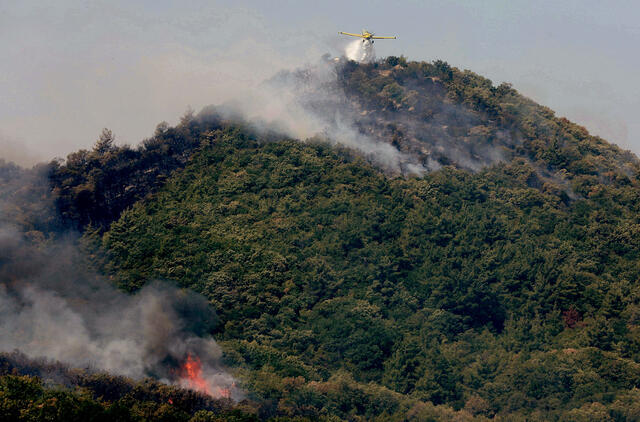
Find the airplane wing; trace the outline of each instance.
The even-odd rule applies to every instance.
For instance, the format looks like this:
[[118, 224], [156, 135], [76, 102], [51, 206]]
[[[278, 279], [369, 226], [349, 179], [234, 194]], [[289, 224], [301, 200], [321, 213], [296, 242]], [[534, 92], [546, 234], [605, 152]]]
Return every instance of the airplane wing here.
[[339, 32], [339, 34], [341, 34], [351, 36], [357, 37], [364, 38], [364, 36], [360, 34], [356, 34], [343, 32]]
[[371, 37], [374, 39], [396, 39], [396, 36], [388, 37], [376, 36]]

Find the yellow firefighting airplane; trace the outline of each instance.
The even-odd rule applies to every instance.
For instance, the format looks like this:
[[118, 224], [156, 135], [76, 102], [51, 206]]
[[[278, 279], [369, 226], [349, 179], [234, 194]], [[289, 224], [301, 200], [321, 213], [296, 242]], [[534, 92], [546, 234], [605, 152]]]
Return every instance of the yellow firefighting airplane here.
[[369, 41], [373, 43], [375, 39], [396, 39], [396, 36], [390, 37], [375, 36], [374, 33], [371, 33], [366, 30], [363, 30], [361, 34], [357, 34], [344, 32], [339, 32], [339, 34], [363, 38], [363, 42]]

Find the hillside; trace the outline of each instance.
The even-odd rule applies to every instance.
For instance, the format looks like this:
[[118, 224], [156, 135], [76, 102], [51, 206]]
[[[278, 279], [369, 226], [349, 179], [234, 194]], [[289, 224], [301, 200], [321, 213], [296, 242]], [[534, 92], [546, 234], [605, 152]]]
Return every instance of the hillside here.
[[[590, 134], [582, 127], [554, 115], [553, 111], [522, 96], [506, 83], [496, 87], [487, 79], [468, 71], [461, 71], [443, 62], [407, 62], [404, 58], [390, 57], [372, 64], [359, 64], [349, 61], [331, 62], [294, 72], [282, 72], [269, 82], [271, 96], [282, 94], [293, 99], [280, 105], [305, 112], [284, 116], [285, 120], [309, 119], [315, 123], [326, 141], [358, 150], [369, 161], [390, 175], [407, 174], [418, 175], [447, 166], [474, 171], [496, 163], [523, 160], [537, 169], [528, 184], [545, 189], [560, 188], [573, 197], [590, 195], [592, 188], [602, 185], [625, 184], [638, 175], [640, 163], [634, 155]], [[145, 139], [137, 148], [115, 146], [108, 132], [105, 142], [98, 142], [92, 151], [82, 150], [69, 155], [65, 161], [53, 162], [49, 177], [60, 216], [70, 226], [82, 229], [88, 225], [104, 229], [125, 209], [159, 188], [173, 171], [184, 167], [199, 144], [201, 136], [208, 131], [229, 127], [240, 127], [244, 132], [268, 141], [286, 138], [279, 124], [268, 127], [246, 119], [241, 108], [229, 114], [224, 106], [204, 108], [197, 116], [187, 112], [175, 128], [161, 122], [152, 137]]]
[[[506, 84], [495, 87], [486, 79], [442, 62], [426, 63], [391, 57], [373, 64], [333, 63], [336, 78], [315, 82], [315, 70], [279, 74], [270, 84], [293, 90], [301, 107], [328, 126], [326, 134], [301, 142], [215, 107], [184, 117], [178, 126], [159, 125], [154, 136], [136, 148], [115, 146], [107, 132], [92, 151], [81, 151], [49, 166], [50, 198], [62, 224], [83, 230], [82, 244], [92, 265], [126, 290], [134, 292], [153, 279], [166, 279], [205, 295], [221, 319], [212, 332], [225, 354], [225, 359], [257, 405], [261, 419], [283, 416], [330, 420], [634, 420], [640, 418], [640, 300], [637, 283], [640, 278], [640, 165], [637, 158], [526, 98]], [[397, 160], [387, 166], [377, 154], [330, 137], [347, 121], [349, 131], [368, 142], [393, 146]], [[49, 237], [27, 210], [19, 225]], [[5, 165], [7, 177], [14, 177], [18, 170]]]
[[461, 71], [443, 62], [409, 62], [403, 57], [390, 57], [369, 65], [350, 62], [331, 63], [295, 72], [282, 72], [270, 82], [279, 89], [293, 91], [297, 104], [325, 123], [330, 134], [335, 134], [346, 126], [352, 126], [358, 134], [376, 141], [393, 145], [404, 155], [404, 172], [412, 173], [406, 164], [414, 164], [429, 170], [436, 170], [446, 165], [472, 170], [477, 170], [492, 164], [522, 158], [535, 165], [543, 175], [561, 170], [567, 173], [557, 177], [561, 180], [588, 175], [604, 174], [610, 171], [636, 174], [638, 167], [638, 158], [597, 137], [592, 136], [583, 128], [563, 118], [556, 117], [553, 111], [522, 96], [508, 84], [494, 86], [491, 81], [467, 70]]
[[[206, 295], [223, 319], [218, 335], [234, 365], [247, 367], [250, 389], [300, 413], [310, 404], [294, 395], [315, 392], [317, 405], [306, 411], [321, 415], [330, 398], [314, 385], [348, 373], [355, 383], [373, 383], [416, 399], [461, 408], [475, 396], [485, 405], [480, 413], [489, 415], [540, 409], [572, 409], [591, 402], [615, 402], [632, 393], [640, 380], [637, 328], [638, 300], [634, 283], [638, 278], [637, 187], [603, 187], [596, 197], [567, 204], [564, 195], [543, 192], [526, 184], [535, 171], [527, 164], [500, 165], [476, 174], [450, 169], [431, 173], [420, 179], [390, 179], [357, 158], [341, 156], [322, 145], [304, 145], [291, 141], [266, 144], [244, 139], [239, 132], [212, 132], [187, 168], [172, 178], [152, 200], [134, 205], [101, 239], [109, 260], [108, 271], [116, 274], [123, 286], [132, 290], [148, 279], [167, 277]], [[297, 382], [292, 392], [286, 392], [286, 383]], [[351, 408], [338, 414], [343, 417], [359, 410]], [[274, 376], [280, 377], [280, 387], [273, 388]], [[365, 405], [367, 419], [376, 411]], [[513, 391], [523, 392], [515, 404]], [[398, 403], [386, 411], [397, 411]]]

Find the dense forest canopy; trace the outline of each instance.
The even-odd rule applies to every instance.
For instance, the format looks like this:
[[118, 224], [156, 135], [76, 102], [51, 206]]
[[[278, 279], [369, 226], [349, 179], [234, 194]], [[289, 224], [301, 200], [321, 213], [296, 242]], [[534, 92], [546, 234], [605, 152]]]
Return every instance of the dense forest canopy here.
[[[318, 137], [301, 142], [207, 109], [197, 115], [187, 114], [175, 128], [161, 123], [153, 136], [135, 148], [114, 145], [112, 133], [104, 131], [92, 151], [79, 151], [48, 166], [49, 198], [58, 212], [55, 222], [28, 213], [24, 200], [11, 205], [26, 214], [18, 224], [46, 239], [60, 225], [82, 230], [81, 242], [93, 266], [127, 291], [135, 291], [151, 279], [166, 279], [205, 295], [221, 319], [213, 333], [251, 397], [250, 411], [260, 418], [297, 417], [330, 420], [636, 420], [640, 418], [640, 213], [640, 165], [637, 158], [524, 97], [506, 83], [495, 87], [488, 79], [441, 62], [411, 62], [399, 56], [368, 64], [338, 62], [334, 87], [346, 99], [338, 104], [362, 135], [391, 145], [427, 170], [419, 174], [378, 167], [376, 160]], [[0, 398], [16, 408], [16, 384], [27, 385], [39, 401], [48, 394], [34, 379], [6, 376], [0, 380]], [[2, 163], [0, 178], [15, 179], [20, 170]], [[86, 403], [102, 412], [114, 405], [107, 401]], [[305, 72], [280, 75], [281, 79], [304, 80]], [[302, 105], [317, 110], [312, 97]]]

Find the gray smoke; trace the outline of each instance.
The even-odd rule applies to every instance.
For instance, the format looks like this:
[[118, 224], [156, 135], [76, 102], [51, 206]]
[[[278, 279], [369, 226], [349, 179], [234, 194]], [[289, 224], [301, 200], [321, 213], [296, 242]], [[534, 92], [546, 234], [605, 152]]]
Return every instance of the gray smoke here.
[[213, 109], [227, 118], [240, 118], [249, 122], [253, 127], [266, 132], [278, 132], [297, 139], [306, 140], [319, 138], [330, 143], [347, 147], [358, 151], [376, 165], [396, 173], [413, 174], [423, 174], [427, 169], [415, 157], [400, 151], [386, 140], [371, 137], [358, 127], [352, 104], [339, 84], [337, 72], [345, 62], [345, 58], [331, 59], [327, 55], [319, 62], [294, 71], [282, 71], [253, 90], [238, 95], [235, 99]]
[[[284, 70], [263, 83], [256, 89], [238, 93], [235, 99], [215, 109], [225, 117], [232, 118], [237, 117], [264, 131], [282, 133], [297, 139], [321, 139], [359, 151], [373, 163], [390, 172], [408, 175], [437, 170], [446, 164], [474, 171], [512, 158], [520, 140], [517, 134], [499, 128], [497, 122], [464, 105], [455, 103], [449, 99], [445, 88], [437, 79], [420, 76], [394, 76], [398, 69], [367, 64], [372, 53], [360, 54], [368, 48], [360, 39], [348, 46], [344, 57], [335, 58], [325, 55], [322, 60], [295, 70]], [[350, 58], [356, 58], [364, 72], [369, 72], [372, 80], [384, 77], [391, 82], [379, 93], [368, 97], [354, 90], [358, 80], [345, 82], [345, 74], [354, 69]]]
[[[209, 333], [217, 325], [217, 317], [205, 298], [190, 291], [178, 288], [167, 283], [151, 282], [132, 296], [116, 289], [107, 279], [92, 272], [86, 262], [86, 257], [77, 246], [77, 239], [72, 234], [47, 240], [6, 221], [12, 218], [3, 213], [0, 225], [0, 352], [11, 352], [17, 350], [32, 358], [45, 358], [60, 361], [71, 366], [105, 371], [134, 378], [153, 377], [165, 382], [197, 389], [216, 397], [241, 398], [242, 392], [236, 388], [234, 378], [222, 367], [221, 350]], [[200, 362], [202, 382], [198, 384], [187, 379], [183, 366], [189, 358]], [[29, 198], [20, 197], [24, 192], [18, 190], [3, 198], [0, 194], [0, 211], [6, 210], [9, 196], [19, 203]], [[13, 185], [32, 180], [22, 178], [17, 169], [12, 179]]]
[[0, 158], [11, 161], [20, 165], [33, 165], [43, 158], [40, 154], [25, 147], [24, 143], [5, 134], [0, 129], [0, 152], [1, 154]]

